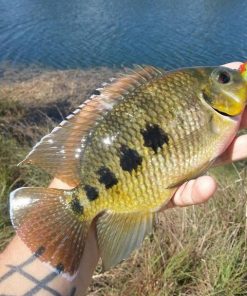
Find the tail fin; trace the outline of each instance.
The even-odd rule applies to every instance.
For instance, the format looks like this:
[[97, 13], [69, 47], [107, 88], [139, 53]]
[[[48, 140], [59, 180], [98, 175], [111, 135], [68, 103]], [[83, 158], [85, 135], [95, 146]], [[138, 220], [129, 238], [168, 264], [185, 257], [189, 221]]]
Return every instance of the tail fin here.
[[66, 191], [57, 189], [35, 188], [24, 187], [13, 191], [10, 196], [10, 213], [12, 222], [18, 234], [21, 238], [31, 250], [31, 251], [40, 255], [39, 258], [44, 261], [49, 263], [60, 272], [68, 273], [71, 276], [75, 274], [78, 269], [90, 223], [81, 219], [83, 212], [83, 207], [77, 198], [72, 198], [70, 203], [65, 199], [73, 196], [71, 191]]

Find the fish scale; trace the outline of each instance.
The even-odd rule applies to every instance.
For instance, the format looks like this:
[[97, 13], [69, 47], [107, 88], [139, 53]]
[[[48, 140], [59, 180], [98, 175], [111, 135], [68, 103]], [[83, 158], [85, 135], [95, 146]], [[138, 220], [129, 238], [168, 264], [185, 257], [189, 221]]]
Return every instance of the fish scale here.
[[[83, 171], [92, 176], [97, 180], [97, 175], [95, 175], [95, 168], [103, 166], [109, 167], [109, 158], [104, 156], [109, 155], [112, 160], [110, 167], [117, 176], [120, 176], [116, 191], [126, 192], [126, 188], [131, 187], [131, 195], [127, 193], [113, 198], [115, 193], [111, 191], [111, 195], [114, 200], [119, 200], [123, 199], [123, 205], [122, 210], [118, 206], [118, 211], [125, 212], [129, 207], [134, 211], [143, 203], [148, 205], [150, 210], [157, 209], [157, 205], [161, 205], [161, 200], [166, 203], [165, 190], [171, 184], [182, 182], [177, 176], [189, 174], [194, 168], [193, 163], [185, 163], [181, 162], [181, 158], [185, 159], [191, 159], [200, 152], [199, 147], [205, 147], [204, 143], [197, 142], [199, 137], [195, 131], [197, 131], [201, 134], [200, 116], [206, 115], [199, 113], [189, 111], [179, 118], [184, 127], [179, 132], [175, 129], [170, 127], [169, 121], [165, 120], [169, 115], [170, 110], [169, 105], [175, 102], [181, 109], [190, 103], [185, 100], [181, 100], [184, 96], [183, 92], [177, 92], [176, 95], [166, 97], [166, 100], [162, 99], [164, 95], [157, 97], [157, 92], [153, 92], [152, 86], [145, 86], [145, 90], [140, 89], [137, 93], [134, 93], [125, 98], [124, 102], [119, 104], [101, 123], [93, 134], [90, 144], [85, 149], [84, 158], [87, 160], [85, 165], [82, 160]], [[148, 165], [151, 157], [155, 159], [158, 156], [143, 146], [143, 141], [140, 130], [145, 127], [145, 123], [158, 118], [163, 121], [159, 122], [160, 125], [170, 136], [171, 141], [167, 148], [160, 149], [161, 161], [152, 166]], [[119, 157], [116, 147], [111, 154], [108, 146], [102, 146], [103, 139], [109, 134], [116, 138], [112, 146], [118, 147], [122, 144], [126, 144], [137, 150], [140, 154], [144, 156], [142, 167], [146, 164], [147, 170], [138, 170], [139, 174], [133, 173], [134, 174], [125, 173], [121, 174], [122, 170], [119, 164]], [[150, 171], [157, 170], [156, 175], [158, 178], [160, 186], [153, 186], [150, 176]], [[100, 194], [99, 199], [109, 199], [108, 194], [104, 187], [94, 181], [100, 189]], [[148, 109], [140, 106], [148, 106], [151, 100], [151, 109], [155, 115], [153, 118], [149, 118]], [[131, 125], [129, 129], [129, 122], [125, 122], [121, 114], [127, 114], [132, 118]], [[135, 113], [137, 104], [142, 118], [141, 122], [138, 121], [139, 115]], [[87, 183], [92, 182], [86, 175], [82, 175], [82, 180]], [[168, 90], [174, 86], [170, 82], [162, 88]], [[188, 98], [192, 104], [197, 102], [192, 95]], [[109, 203], [105, 204], [105, 208], [114, 210], [109, 201]], [[176, 112], [172, 112], [171, 123], [176, 117]], [[162, 115], [158, 112], [161, 106], [162, 110]], [[182, 141], [180, 140], [187, 135], [187, 139]], [[182, 168], [177, 172], [174, 168]], [[173, 146], [177, 149], [168, 149]], [[122, 137], [117, 136], [118, 131]], [[156, 80], [153, 84], [159, 84]], [[153, 209], [149, 206], [153, 203]], [[172, 140], [174, 134], [174, 144]], [[203, 150], [201, 154], [206, 153]], [[145, 96], [141, 95], [145, 92]], [[190, 136], [189, 142], [188, 135]]]
[[247, 91], [245, 75], [246, 69], [241, 72], [221, 67], [187, 68], [169, 72], [149, 66], [136, 68], [133, 72], [116, 79], [93, 92], [91, 98], [85, 101], [79, 108], [48, 135], [41, 140], [28, 155], [23, 163], [37, 164], [53, 176], [74, 187], [72, 190], [37, 188], [20, 188], [11, 193], [10, 207], [11, 219], [19, 235], [34, 253], [42, 249], [42, 254], [38, 257], [66, 275], [75, 276], [82, 256], [88, 231], [93, 220], [95, 220], [98, 246], [104, 269], [108, 269], [128, 257], [133, 250], [139, 247], [145, 236], [151, 232], [156, 213], [168, 202], [181, 184], [205, 172], [219, 155], [227, 148], [236, 134], [247, 99]]

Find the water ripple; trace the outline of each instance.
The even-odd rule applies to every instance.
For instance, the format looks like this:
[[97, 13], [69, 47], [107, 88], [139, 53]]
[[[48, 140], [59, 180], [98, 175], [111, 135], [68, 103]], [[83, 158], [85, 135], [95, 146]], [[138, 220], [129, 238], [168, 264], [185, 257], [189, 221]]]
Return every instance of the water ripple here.
[[247, 2], [243, 0], [236, 1], [226, 0], [200, 0], [196, 1], [190, 0], [179, 1], [179, 0], [156, 1], [146, 0], [125, 0], [121, 1], [101, 0], [93, 0], [89, 1], [77, 0], [70, 2], [62, 0], [58, 1], [40, 0], [0, 0], [0, 61], [9, 60], [15, 63], [39, 63], [57, 68], [71, 68], [101, 66], [114, 66], [137, 64], [151, 64], [168, 68], [197, 65], [221, 64], [231, 60], [247, 60], [247, 35], [246, 26]]

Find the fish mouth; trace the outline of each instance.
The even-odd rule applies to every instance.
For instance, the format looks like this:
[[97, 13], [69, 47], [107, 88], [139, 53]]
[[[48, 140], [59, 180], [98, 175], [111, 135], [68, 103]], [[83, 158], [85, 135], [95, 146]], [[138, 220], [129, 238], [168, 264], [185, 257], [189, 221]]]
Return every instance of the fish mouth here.
[[208, 103], [206, 104], [216, 112], [222, 116], [226, 118], [233, 119], [231, 120], [236, 120], [238, 119], [240, 114], [236, 114], [232, 115], [223, 111], [219, 110], [218, 108], [214, 107], [212, 103], [213, 101], [214, 100], [210, 97], [203, 91], [202, 93], [203, 99]]
[[241, 113], [237, 115], [230, 115], [227, 113], [221, 111], [215, 108], [211, 107], [213, 110], [217, 112], [217, 114], [218, 114], [226, 119], [236, 122], [238, 122], [241, 118], [241, 114], [243, 113]]
[[239, 115], [235, 116], [237, 115], [230, 115], [217, 109], [213, 107], [212, 106], [213, 111], [214, 109], [215, 111], [223, 116], [233, 118], [237, 117]]

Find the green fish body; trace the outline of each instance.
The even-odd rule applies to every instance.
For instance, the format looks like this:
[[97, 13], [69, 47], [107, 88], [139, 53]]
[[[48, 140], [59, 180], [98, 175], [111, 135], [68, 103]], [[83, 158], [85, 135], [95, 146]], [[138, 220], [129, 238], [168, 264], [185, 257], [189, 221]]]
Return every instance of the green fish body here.
[[182, 183], [203, 173], [212, 165], [214, 161], [228, 146], [236, 135], [247, 98], [246, 82], [240, 72], [221, 67], [190, 68], [167, 72], [153, 67], [139, 67], [132, 72], [113, 81], [102, 89], [96, 90], [94, 94], [70, 116], [37, 144], [27, 157], [24, 162], [38, 165], [57, 178], [73, 186], [74, 190], [68, 191], [56, 189], [32, 188], [20, 188], [11, 193], [11, 218], [17, 232], [33, 252], [43, 248], [42, 259], [54, 266], [63, 266], [63, 271], [71, 275], [77, 271], [90, 224], [97, 218], [97, 237], [104, 268], [108, 269], [127, 257], [135, 249], [139, 246], [147, 234], [151, 232], [155, 213], [169, 201], [177, 189]]

